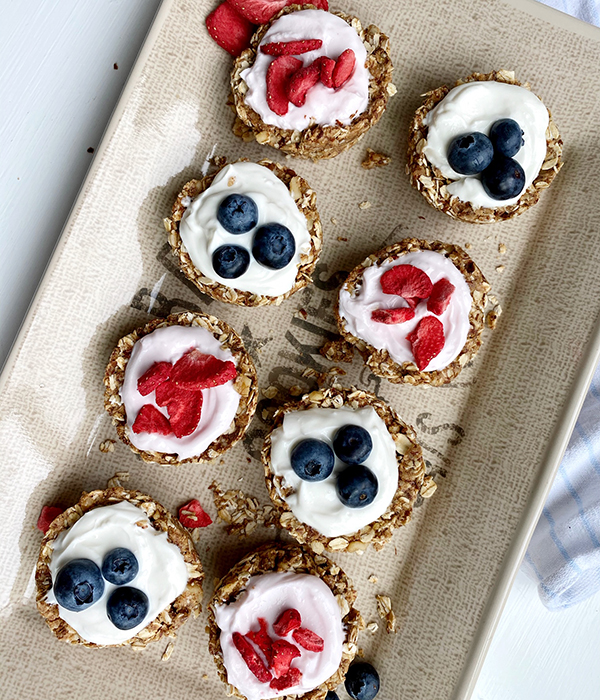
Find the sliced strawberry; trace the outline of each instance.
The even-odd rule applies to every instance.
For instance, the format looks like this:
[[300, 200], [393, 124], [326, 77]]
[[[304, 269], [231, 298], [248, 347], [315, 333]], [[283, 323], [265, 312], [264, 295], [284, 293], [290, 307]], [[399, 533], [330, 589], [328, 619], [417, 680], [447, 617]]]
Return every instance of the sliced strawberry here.
[[309, 90], [320, 80], [321, 65], [315, 62], [305, 67], [301, 68], [292, 75], [289, 81], [287, 93], [289, 101], [296, 106], [300, 107], [304, 105], [306, 101], [306, 96]]
[[282, 613], [280, 614], [273, 626], [274, 631], [278, 636], [283, 637], [287, 636], [291, 631], [300, 627], [301, 625], [301, 616], [298, 610], [294, 609], [287, 609]]
[[308, 40], [300, 40], [285, 42], [274, 42], [262, 45], [261, 45], [260, 49], [263, 53], [274, 56], [289, 55], [298, 55], [321, 48], [322, 44], [322, 40], [316, 39], [310, 39]]
[[281, 691], [290, 688], [299, 684], [303, 675], [298, 668], [291, 667], [286, 675], [282, 676], [282, 677], [271, 680], [270, 685], [271, 688], [277, 691]]
[[170, 381], [179, 388], [188, 391], [197, 391], [214, 387], [224, 384], [237, 376], [237, 371], [235, 365], [232, 361], [222, 361], [211, 355], [204, 354], [198, 348], [193, 348], [186, 353], [174, 364], [171, 374]]
[[197, 499], [192, 499], [191, 501], [181, 507], [178, 512], [178, 518], [181, 524], [185, 527], [191, 529], [206, 527], [213, 522], [209, 515], [205, 512], [200, 503]]
[[249, 631], [245, 636], [253, 642], [261, 650], [270, 666], [272, 661], [272, 647], [273, 643], [268, 632], [268, 622], [263, 618], [258, 618], [259, 630]]
[[145, 404], [140, 410], [132, 426], [133, 433], [153, 433], [165, 435], [172, 435], [173, 431], [166, 417], [152, 404]]
[[309, 651], [318, 652], [323, 651], [324, 645], [324, 640], [318, 635], [309, 629], [307, 628], [298, 628], [293, 632], [292, 637], [300, 646]]
[[269, 21], [273, 16], [287, 5], [292, 4], [295, 0], [227, 0], [239, 13], [252, 22], [258, 24], [263, 24]]
[[292, 56], [280, 56], [273, 61], [269, 66], [266, 77], [267, 95], [267, 102], [270, 109], [276, 114], [282, 116], [288, 113], [289, 101], [287, 91], [289, 81], [293, 74], [302, 67], [302, 61]]
[[434, 316], [425, 316], [416, 327], [406, 338], [411, 344], [415, 362], [420, 372], [423, 371], [434, 357], [440, 353], [444, 346], [445, 342], [443, 324]]
[[311, 0], [310, 4], [314, 5], [317, 9], [328, 11], [329, 7], [328, 6], [328, 0]]
[[406, 302], [411, 309], [415, 309], [418, 304], [418, 303], [422, 301], [422, 299], [418, 297], [403, 297]]
[[155, 400], [158, 406], [163, 407], [168, 406], [172, 401], [183, 400], [189, 392], [176, 386], [172, 381], [168, 380], [156, 388], [155, 395]]
[[275, 678], [280, 678], [284, 676], [289, 672], [292, 660], [301, 656], [301, 653], [296, 646], [285, 640], [281, 639], [272, 642], [272, 655], [269, 667]]
[[238, 632], [234, 632], [232, 636], [232, 641], [244, 660], [249, 669], [261, 683], [268, 683], [273, 677], [266, 667], [264, 663], [249, 641], [242, 635]]
[[59, 515], [64, 512], [64, 509], [56, 506], [43, 506], [39, 515], [37, 523], [37, 528], [46, 534], [50, 526], [54, 519]]
[[420, 269], [411, 265], [396, 265], [383, 274], [380, 279], [382, 291], [386, 294], [393, 294], [403, 297], [409, 304], [412, 308], [414, 302], [414, 298], [421, 299], [427, 298], [430, 296], [433, 286], [430, 279], [427, 274]]
[[198, 426], [201, 417], [203, 398], [201, 391], [182, 391], [178, 397], [169, 401], [167, 408], [169, 415], [169, 421], [174, 434], [178, 439], [192, 434]]
[[233, 5], [228, 2], [223, 2], [206, 18], [206, 25], [209, 33], [216, 43], [234, 56], [238, 56], [244, 49], [249, 47], [251, 38], [254, 32], [254, 26], [248, 19], [237, 11]]
[[171, 363], [167, 362], [156, 362], [138, 379], [137, 386], [139, 393], [143, 396], [145, 396], [156, 390], [157, 387], [169, 379], [172, 367]]
[[371, 319], [376, 322], [386, 324], [396, 324], [403, 323], [414, 318], [415, 314], [413, 308], [401, 307], [400, 308], [386, 309], [379, 309], [372, 312]]
[[346, 49], [338, 58], [332, 75], [333, 85], [334, 88], [340, 88], [349, 80], [355, 68], [356, 58], [352, 49]]
[[446, 278], [442, 278], [433, 285], [432, 291], [427, 303], [427, 309], [437, 315], [441, 315], [448, 307], [452, 295], [455, 290], [455, 286]]
[[326, 87], [333, 88], [333, 72], [335, 68], [336, 62], [332, 59], [325, 56], [322, 56], [316, 59], [314, 63], [320, 65], [320, 80]]

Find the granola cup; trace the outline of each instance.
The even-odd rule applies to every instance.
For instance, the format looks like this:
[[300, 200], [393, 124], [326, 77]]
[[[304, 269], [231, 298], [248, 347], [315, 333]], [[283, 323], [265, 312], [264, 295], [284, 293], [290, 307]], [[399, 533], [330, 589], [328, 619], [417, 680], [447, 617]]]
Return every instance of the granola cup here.
[[[105, 389], [104, 406], [111, 417], [120, 439], [145, 461], [166, 465], [176, 465], [188, 463], [211, 462], [235, 445], [244, 435], [256, 409], [258, 394], [256, 371], [252, 360], [245, 348], [241, 339], [231, 326], [213, 316], [198, 313], [186, 312], [171, 315], [164, 319], [156, 319], [124, 336], [113, 351], [106, 369], [104, 380]], [[201, 455], [180, 460], [176, 454], [138, 449], [130, 440], [126, 413], [120, 392], [123, 385], [126, 368], [135, 344], [139, 339], [159, 328], [178, 325], [200, 327], [206, 329], [221, 342], [222, 347], [228, 349], [236, 360], [238, 373], [234, 383], [234, 388], [240, 396], [240, 400], [235, 419], [227, 430], [211, 443]]]
[[274, 572], [291, 572], [317, 576], [328, 586], [337, 600], [339, 607], [345, 634], [341, 662], [337, 671], [324, 682], [312, 690], [301, 695], [280, 695], [281, 700], [291, 700], [298, 697], [304, 700], [322, 700], [329, 690], [333, 690], [343, 682], [346, 673], [358, 649], [357, 645], [358, 633], [364, 626], [360, 612], [354, 607], [356, 592], [351, 582], [339, 566], [321, 554], [316, 554], [295, 544], [285, 544], [277, 543], [263, 545], [239, 561], [219, 582], [208, 607], [208, 621], [209, 651], [214, 659], [220, 679], [227, 685], [227, 695], [247, 699], [235, 686], [229, 684], [220, 641], [220, 630], [215, 619], [215, 608], [235, 601], [244, 590], [250, 576]]
[[260, 42], [273, 23], [283, 15], [303, 9], [318, 9], [311, 5], [289, 5], [275, 15], [269, 23], [260, 26], [252, 38], [251, 47], [245, 50], [236, 58], [231, 76], [232, 99], [236, 117], [233, 128], [234, 134], [246, 141], [255, 140], [259, 143], [271, 146], [291, 155], [317, 160], [335, 157], [355, 144], [373, 126], [378, 122], [386, 109], [388, 98], [396, 93], [396, 88], [391, 81], [393, 68], [389, 51], [389, 39], [373, 24], [363, 29], [359, 18], [340, 12], [331, 13], [340, 17], [357, 32], [367, 51], [366, 66], [370, 74], [368, 107], [363, 113], [355, 117], [349, 125], [324, 126], [312, 125], [301, 131], [280, 128], [266, 123], [245, 101], [247, 86], [241, 76], [242, 72], [254, 64]]
[[[262, 454], [266, 483], [270, 498], [279, 514], [279, 525], [284, 528], [299, 542], [308, 546], [317, 555], [324, 551], [335, 552], [341, 551], [362, 553], [371, 545], [377, 550], [381, 549], [391, 537], [394, 529], [405, 525], [410, 521], [414, 503], [419, 495], [425, 498], [431, 497], [437, 488], [433, 479], [426, 476], [422, 451], [413, 428], [404, 422], [392, 408], [373, 394], [356, 388], [346, 389], [333, 387], [319, 390], [303, 396], [301, 400], [285, 404], [275, 413], [273, 427], [265, 439]], [[272, 432], [282, 426], [285, 414], [297, 411], [308, 411], [317, 407], [333, 409], [341, 409], [344, 405], [355, 410], [367, 407], [372, 407], [385, 425], [395, 444], [398, 473], [398, 485], [391, 503], [379, 518], [357, 531], [342, 536], [328, 537], [296, 518], [285, 498], [291, 491], [281, 476], [274, 474], [271, 460]]]
[[474, 358], [482, 343], [482, 335], [484, 327], [484, 311], [487, 301], [487, 295], [491, 287], [478, 267], [462, 248], [453, 244], [436, 241], [429, 242], [412, 238], [408, 238], [374, 253], [353, 269], [342, 286], [342, 290], [347, 290], [352, 296], [360, 288], [364, 271], [374, 265], [380, 265], [391, 259], [396, 259], [407, 253], [422, 250], [436, 251], [449, 258], [465, 279], [472, 299], [469, 315], [470, 326], [466, 341], [458, 356], [443, 369], [431, 371], [420, 371], [414, 362], [399, 364], [393, 360], [386, 349], [378, 350], [363, 339], [352, 335], [346, 328], [344, 319], [340, 316], [338, 295], [335, 312], [339, 331], [344, 340], [357, 349], [366, 364], [373, 373], [393, 383], [443, 385], [456, 378], [464, 366]]
[[210, 278], [194, 265], [179, 233], [180, 222], [186, 209], [184, 202], [195, 198], [209, 188], [216, 176], [228, 163], [222, 164], [217, 171], [198, 180], [191, 180], [184, 185], [173, 206], [171, 218], [164, 219], [169, 243], [184, 275], [197, 286], [200, 291], [219, 301], [244, 306], [278, 305], [294, 293], [310, 284], [312, 275], [321, 252], [323, 241], [323, 232], [320, 218], [316, 205], [316, 194], [304, 179], [296, 174], [294, 170], [263, 158], [257, 164], [267, 168], [286, 185], [301, 214], [305, 217], [310, 238], [310, 249], [302, 256], [293, 288], [278, 296], [268, 296], [235, 289]]
[[474, 73], [450, 87], [444, 86], [426, 93], [424, 104], [416, 111], [409, 130], [406, 173], [410, 176], [410, 183], [424, 196], [431, 206], [454, 218], [468, 223], [485, 224], [512, 219], [536, 204], [542, 192], [549, 187], [562, 166], [562, 139], [548, 109], [549, 122], [546, 132], [546, 155], [540, 170], [530, 186], [520, 196], [518, 202], [509, 206], [499, 206], [495, 208], [477, 208], [449, 193], [446, 186], [453, 181], [442, 175], [438, 168], [431, 164], [424, 154], [423, 149], [427, 139], [428, 127], [423, 124], [424, 118], [453, 88], [464, 83], [480, 81], [495, 81], [514, 85], [529, 89], [529, 84], [517, 81], [512, 71], [501, 70], [485, 74]]
[[[166, 636], [174, 637], [177, 631], [189, 617], [197, 618], [201, 611], [203, 573], [202, 566], [190, 535], [164, 507], [149, 496], [137, 491], [126, 490], [119, 486], [82, 494], [79, 502], [65, 511], [52, 522], [42, 541], [35, 573], [36, 589], [36, 602], [38, 610], [58, 640], [93, 648], [101, 648], [105, 646], [130, 646], [139, 650]], [[126, 500], [144, 511], [155, 529], [167, 533], [169, 541], [178, 547], [186, 563], [188, 578], [185, 590], [151, 622], [134, 636], [122, 643], [111, 645], [99, 645], [85, 640], [66, 622], [59, 615], [58, 605], [47, 602], [47, 595], [53, 585], [49, 566], [53, 551], [53, 543], [60, 534], [71, 527], [84, 515], [95, 508], [112, 505]]]

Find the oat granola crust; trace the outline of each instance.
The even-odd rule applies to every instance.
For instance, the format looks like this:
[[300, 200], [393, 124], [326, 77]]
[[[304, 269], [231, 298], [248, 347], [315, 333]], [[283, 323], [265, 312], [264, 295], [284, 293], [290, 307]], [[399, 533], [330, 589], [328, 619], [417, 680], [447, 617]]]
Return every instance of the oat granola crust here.
[[[433, 207], [456, 219], [470, 223], [486, 224], [511, 219], [527, 210], [537, 202], [543, 190], [548, 188], [563, 164], [561, 157], [563, 142], [549, 109], [549, 122], [546, 132], [547, 151], [539, 173], [527, 190], [522, 194], [516, 204], [504, 207], [500, 206], [494, 209], [486, 208], [475, 208], [469, 203], [449, 194], [446, 186], [453, 181], [442, 176], [441, 172], [427, 160], [423, 152], [427, 137], [428, 128], [422, 123], [425, 117], [452, 89], [446, 85], [425, 94], [425, 102], [415, 113], [409, 132], [406, 173], [410, 176], [411, 184], [422, 194]], [[459, 80], [453, 87], [469, 82], [484, 81], [495, 81], [511, 84], [530, 89], [529, 84], [517, 81], [512, 71], [501, 70], [485, 74], [474, 73], [463, 80]]]
[[[346, 389], [333, 387], [318, 390], [304, 396], [301, 400], [285, 404], [275, 413], [273, 428], [266, 437], [261, 454], [264, 466], [266, 483], [271, 500], [279, 512], [279, 522], [298, 542], [308, 545], [316, 555], [326, 551], [342, 551], [363, 553], [371, 544], [378, 551], [392, 535], [394, 529], [409, 523], [414, 503], [424, 484], [425, 476], [425, 467], [421, 448], [417, 441], [415, 432], [412, 427], [403, 422], [393, 409], [373, 394], [356, 388]], [[342, 536], [332, 537], [324, 536], [315, 529], [297, 519], [283, 497], [289, 494], [289, 487], [285, 486], [282, 477], [274, 474], [271, 467], [271, 440], [273, 431], [281, 426], [286, 413], [301, 410], [309, 410], [317, 407], [338, 409], [345, 405], [355, 410], [366, 407], [372, 407], [385, 424], [395, 443], [398, 468], [398, 487], [390, 505], [382, 516], [359, 531]]]
[[[35, 575], [37, 608], [57, 638], [72, 644], [79, 644], [94, 648], [105, 646], [130, 646], [136, 649], [141, 649], [165, 636], [174, 637], [176, 632], [189, 616], [197, 618], [201, 611], [203, 572], [201, 563], [189, 534], [165, 508], [149, 496], [137, 491], [129, 490], [117, 486], [106, 489], [83, 493], [78, 503], [66, 510], [53, 521], [41, 544]], [[151, 622], [131, 639], [117, 645], [100, 645], [86, 641], [67, 623], [59, 617], [58, 605], [47, 603], [47, 593], [53, 587], [49, 566], [52, 555], [52, 545], [61, 532], [70, 528], [87, 512], [99, 507], [112, 505], [126, 500], [145, 512], [153, 527], [167, 533], [169, 541], [178, 547], [186, 563], [188, 580], [185, 590]]]
[[[188, 463], [210, 462], [228, 450], [243, 437], [255, 411], [258, 398], [258, 385], [255, 367], [240, 338], [231, 326], [213, 316], [199, 313], [186, 312], [171, 315], [164, 319], [156, 319], [137, 329], [120, 339], [112, 354], [105, 372], [104, 383], [105, 387], [104, 406], [111, 417], [121, 440], [126, 444], [145, 461], [167, 465], [176, 465]], [[240, 395], [240, 401], [235, 419], [227, 431], [221, 435], [199, 456], [180, 460], [176, 454], [141, 450], [134, 446], [129, 439], [129, 430], [125, 408], [120, 395], [128, 362], [135, 343], [141, 338], [157, 329], [173, 325], [203, 327], [220, 340], [222, 346], [231, 352], [237, 363], [238, 374], [233, 386]]]
[[313, 125], [301, 131], [285, 129], [264, 123], [260, 116], [244, 102], [247, 86], [241, 76], [243, 71], [253, 65], [260, 42], [267, 31], [275, 21], [285, 14], [304, 9], [315, 9], [313, 5], [289, 5], [275, 15], [269, 23], [260, 26], [252, 38], [251, 47], [243, 51], [235, 61], [231, 79], [234, 108], [237, 114], [233, 129], [234, 133], [245, 141], [256, 139], [258, 143], [269, 145], [292, 155], [317, 160], [334, 157], [354, 145], [381, 117], [386, 108], [388, 98], [396, 93], [396, 88], [391, 81], [393, 68], [389, 51], [389, 38], [374, 25], [363, 28], [358, 18], [341, 12], [333, 12], [353, 27], [363, 42], [367, 51], [366, 66], [370, 72], [368, 108], [348, 125], [325, 126]]
[[339, 312], [339, 294], [336, 300], [335, 312], [339, 330], [344, 340], [354, 346], [362, 356], [364, 361], [373, 373], [394, 383], [443, 385], [454, 379], [468, 362], [472, 360], [481, 346], [484, 323], [484, 311], [487, 301], [487, 295], [491, 287], [473, 260], [458, 246], [437, 241], [430, 242], [409, 238], [378, 251], [369, 256], [349, 274], [341, 289], [354, 294], [360, 287], [364, 270], [373, 265], [380, 265], [390, 259], [398, 258], [407, 253], [422, 250], [431, 250], [443, 254], [452, 261], [463, 276], [470, 290], [472, 303], [469, 315], [470, 327], [466, 342], [456, 359], [443, 369], [428, 372], [419, 370], [413, 362], [406, 362], [401, 365], [395, 362], [386, 350], [378, 350], [362, 339], [354, 336], [347, 330]]
[[318, 687], [300, 696], [292, 695], [282, 695], [280, 700], [291, 700], [296, 697], [305, 700], [323, 700], [328, 690], [333, 690], [342, 683], [349, 666], [357, 651], [357, 643], [358, 633], [364, 626], [360, 612], [354, 607], [356, 592], [351, 582], [339, 566], [321, 554], [316, 554], [295, 544], [285, 544], [277, 543], [264, 545], [246, 556], [233, 567], [220, 581], [208, 607], [208, 624], [206, 630], [209, 636], [209, 650], [215, 661], [219, 676], [228, 688], [227, 695], [245, 699], [245, 697], [235, 686], [228, 684], [220, 640], [220, 631], [215, 620], [215, 607], [234, 602], [238, 595], [243, 592], [248, 580], [252, 576], [266, 573], [290, 571], [301, 574], [317, 575], [331, 590], [338, 602], [341, 612], [345, 633], [341, 662], [338, 671]]
[[[210, 187], [215, 177], [228, 163], [222, 163], [217, 171], [199, 180], [192, 180], [186, 183], [174, 203], [171, 218], [166, 218], [164, 222], [168, 235], [168, 239], [182, 271], [202, 292], [217, 300], [242, 306], [261, 306], [271, 304], [278, 305], [294, 293], [311, 283], [311, 277], [321, 252], [323, 241], [323, 232], [320, 218], [316, 205], [316, 194], [304, 179], [296, 174], [294, 170], [266, 159], [257, 162], [270, 170], [286, 185], [301, 214], [305, 217], [310, 238], [310, 249], [301, 258], [294, 286], [283, 294], [275, 297], [247, 292], [224, 285], [204, 275], [193, 263], [179, 233], [179, 225], [186, 208], [182, 201], [186, 198], [193, 199]], [[246, 158], [237, 162], [247, 162]]]

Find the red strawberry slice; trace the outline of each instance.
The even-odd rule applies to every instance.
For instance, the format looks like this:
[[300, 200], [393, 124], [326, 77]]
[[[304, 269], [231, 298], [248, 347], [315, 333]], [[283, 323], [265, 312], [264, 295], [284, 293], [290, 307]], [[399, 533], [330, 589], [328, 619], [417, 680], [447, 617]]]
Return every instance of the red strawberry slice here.
[[289, 101], [287, 91], [289, 81], [293, 74], [302, 67], [302, 61], [292, 56], [280, 56], [273, 61], [269, 66], [266, 77], [267, 95], [267, 102], [270, 109], [276, 114], [282, 116], [288, 113]]
[[321, 48], [322, 44], [322, 40], [316, 39], [310, 39], [308, 40], [300, 40], [285, 42], [274, 42], [262, 45], [261, 45], [260, 49], [263, 53], [274, 56], [289, 55], [298, 55]]
[[333, 85], [334, 88], [340, 88], [349, 80], [355, 68], [356, 58], [352, 49], [346, 49], [338, 58], [332, 75]]
[[133, 433], [154, 433], [164, 435], [172, 435], [173, 431], [166, 417], [152, 404], [145, 404], [140, 410], [132, 426]]
[[249, 47], [251, 38], [254, 32], [254, 26], [248, 19], [237, 11], [233, 5], [228, 2], [223, 2], [206, 18], [206, 25], [209, 33], [216, 43], [234, 56], [238, 56], [244, 49]]
[[261, 650], [270, 666], [272, 661], [272, 649], [273, 643], [268, 632], [268, 622], [263, 618], [258, 618], [259, 630], [249, 631], [245, 636], [253, 642]]
[[448, 307], [452, 295], [455, 290], [455, 286], [446, 278], [442, 278], [433, 285], [432, 291], [427, 303], [427, 309], [437, 315], [441, 315]]
[[42, 507], [37, 523], [37, 528], [46, 534], [53, 520], [59, 515], [64, 512], [64, 509], [56, 506], [46, 506], [46, 505]]
[[434, 357], [438, 355], [444, 347], [445, 341], [443, 325], [435, 316], [425, 316], [416, 327], [406, 338], [411, 344], [415, 362], [420, 372], [423, 371]]
[[411, 265], [396, 265], [384, 273], [381, 277], [381, 288], [384, 293], [397, 295], [403, 297], [411, 307], [416, 304], [415, 300], [427, 298], [430, 296], [433, 286], [430, 279], [427, 274], [420, 269]]
[[287, 609], [283, 612], [282, 612], [273, 625], [273, 629], [278, 636], [283, 637], [287, 636], [291, 631], [300, 627], [301, 625], [301, 616], [298, 610], [294, 609]]
[[386, 309], [379, 309], [372, 312], [371, 319], [376, 322], [386, 324], [396, 324], [403, 323], [414, 318], [415, 314], [413, 308], [401, 307], [400, 308]]
[[181, 524], [186, 528], [193, 529], [206, 527], [213, 522], [209, 515], [205, 512], [200, 503], [197, 499], [192, 499], [191, 501], [181, 507], [178, 512], [178, 518]]
[[292, 637], [300, 646], [309, 651], [318, 652], [323, 651], [324, 645], [324, 640], [318, 635], [309, 629], [307, 628], [298, 628], [293, 632]]
[[167, 408], [169, 415], [169, 421], [174, 434], [178, 438], [182, 438], [191, 434], [196, 430], [200, 421], [203, 401], [202, 391], [186, 391], [181, 393], [180, 396], [169, 401]]
[[301, 656], [301, 653], [296, 646], [285, 640], [281, 639], [272, 642], [272, 657], [269, 667], [275, 678], [280, 678], [286, 675], [290, 670], [292, 660]]
[[286, 675], [282, 676], [282, 677], [271, 680], [270, 685], [271, 688], [277, 691], [281, 691], [290, 688], [299, 684], [303, 675], [298, 668], [291, 667]]
[[290, 77], [287, 93], [289, 101], [296, 106], [300, 107], [304, 105], [306, 101], [307, 92], [320, 80], [321, 67], [314, 62], [306, 67], [301, 68]]
[[174, 364], [171, 374], [170, 381], [179, 388], [188, 391], [197, 391], [214, 387], [224, 384], [237, 376], [237, 371], [235, 365], [232, 361], [223, 361], [211, 355], [204, 354], [198, 348], [193, 348], [186, 353]]
[[326, 87], [333, 88], [333, 72], [335, 68], [336, 62], [332, 59], [325, 56], [322, 56], [316, 59], [314, 63], [320, 65], [320, 80]]
[[249, 641], [242, 635], [238, 632], [234, 632], [232, 636], [232, 641], [244, 660], [249, 669], [261, 683], [268, 683], [273, 677], [266, 667], [264, 663]]
[[267, 22], [277, 13], [287, 5], [292, 4], [295, 0], [228, 0], [228, 3], [240, 13], [244, 17], [256, 24], [263, 24]]
[[156, 388], [155, 395], [155, 400], [158, 406], [163, 407], [168, 406], [173, 401], [184, 400], [188, 392], [175, 385], [172, 381], [168, 380]]
[[156, 390], [156, 388], [164, 382], [169, 379], [172, 367], [171, 363], [167, 362], [155, 362], [138, 380], [137, 385], [139, 393], [143, 396], [145, 396]]
[[311, 0], [310, 4], [314, 5], [317, 9], [328, 11], [329, 7], [328, 6], [328, 0]]

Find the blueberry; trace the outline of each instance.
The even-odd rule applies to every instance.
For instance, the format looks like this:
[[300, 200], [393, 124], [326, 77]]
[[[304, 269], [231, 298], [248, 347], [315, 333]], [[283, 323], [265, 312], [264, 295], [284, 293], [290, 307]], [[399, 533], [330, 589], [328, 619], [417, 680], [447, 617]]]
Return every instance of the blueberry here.
[[118, 585], [126, 584], [132, 581], [138, 573], [139, 567], [137, 559], [131, 551], [125, 548], [115, 548], [108, 553], [105, 557], [102, 566], [102, 574], [107, 581], [113, 584]]
[[327, 478], [332, 473], [335, 460], [334, 454], [330, 446], [326, 443], [322, 441], [310, 438], [301, 441], [294, 447], [291, 453], [291, 466], [295, 473], [302, 479], [306, 481], [321, 481]]
[[354, 425], [345, 425], [336, 432], [333, 442], [333, 448], [338, 458], [347, 464], [360, 464], [368, 458], [372, 450], [372, 440], [368, 431], [360, 426]]
[[256, 226], [258, 219], [258, 209], [256, 204], [253, 199], [245, 195], [235, 193], [227, 196], [220, 204], [217, 213], [217, 219], [226, 230], [233, 234], [241, 234], [249, 231]]
[[503, 155], [507, 157], [511, 157], [515, 155], [524, 144], [523, 133], [522, 129], [516, 121], [507, 118], [496, 121], [491, 127], [489, 137], [494, 147], [495, 155]]
[[378, 483], [377, 478], [373, 472], [364, 465], [351, 465], [338, 474], [337, 481], [337, 491], [339, 499], [347, 506], [351, 508], [362, 508], [372, 503], [376, 496], [378, 491]]
[[288, 265], [294, 255], [296, 247], [294, 238], [290, 230], [285, 226], [275, 223], [271, 223], [259, 228], [254, 237], [252, 252], [255, 259], [261, 264], [271, 269], [281, 269]]
[[227, 279], [231, 279], [239, 277], [246, 272], [250, 263], [250, 256], [247, 250], [239, 246], [231, 245], [223, 245], [216, 249], [213, 254], [212, 259], [213, 268], [218, 276]]
[[490, 166], [483, 172], [481, 182], [486, 193], [492, 198], [498, 200], [505, 200], [513, 198], [519, 195], [523, 190], [525, 183], [525, 174], [523, 169], [519, 163], [511, 158], [500, 155], [495, 157]]
[[351, 665], [346, 675], [345, 682], [345, 687], [348, 694], [354, 700], [372, 700], [379, 693], [380, 681], [378, 673], [372, 665], [366, 662], [359, 662]]
[[104, 591], [104, 581], [99, 567], [91, 560], [81, 558], [72, 560], [59, 571], [53, 586], [54, 594], [59, 605], [70, 611], [78, 612], [88, 608], [100, 599]]
[[335, 691], [329, 690], [325, 696], [325, 700], [339, 700], [339, 698], [336, 692]]
[[473, 175], [482, 172], [491, 162], [494, 155], [494, 151], [493, 146], [489, 138], [481, 132], [474, 132], [456, 137], [450, 144], [448, 152], [448, 161], [453, 170], [462, 175]]
[[130, 630], [142, 623], [148, 612], [149, 605], [148, 598], [144, 592], [132, 587], [124, 586], [115, 589], [109, 598], [107, 604], [107, 613], [110, 620], [118, 629], [125, 630]]

